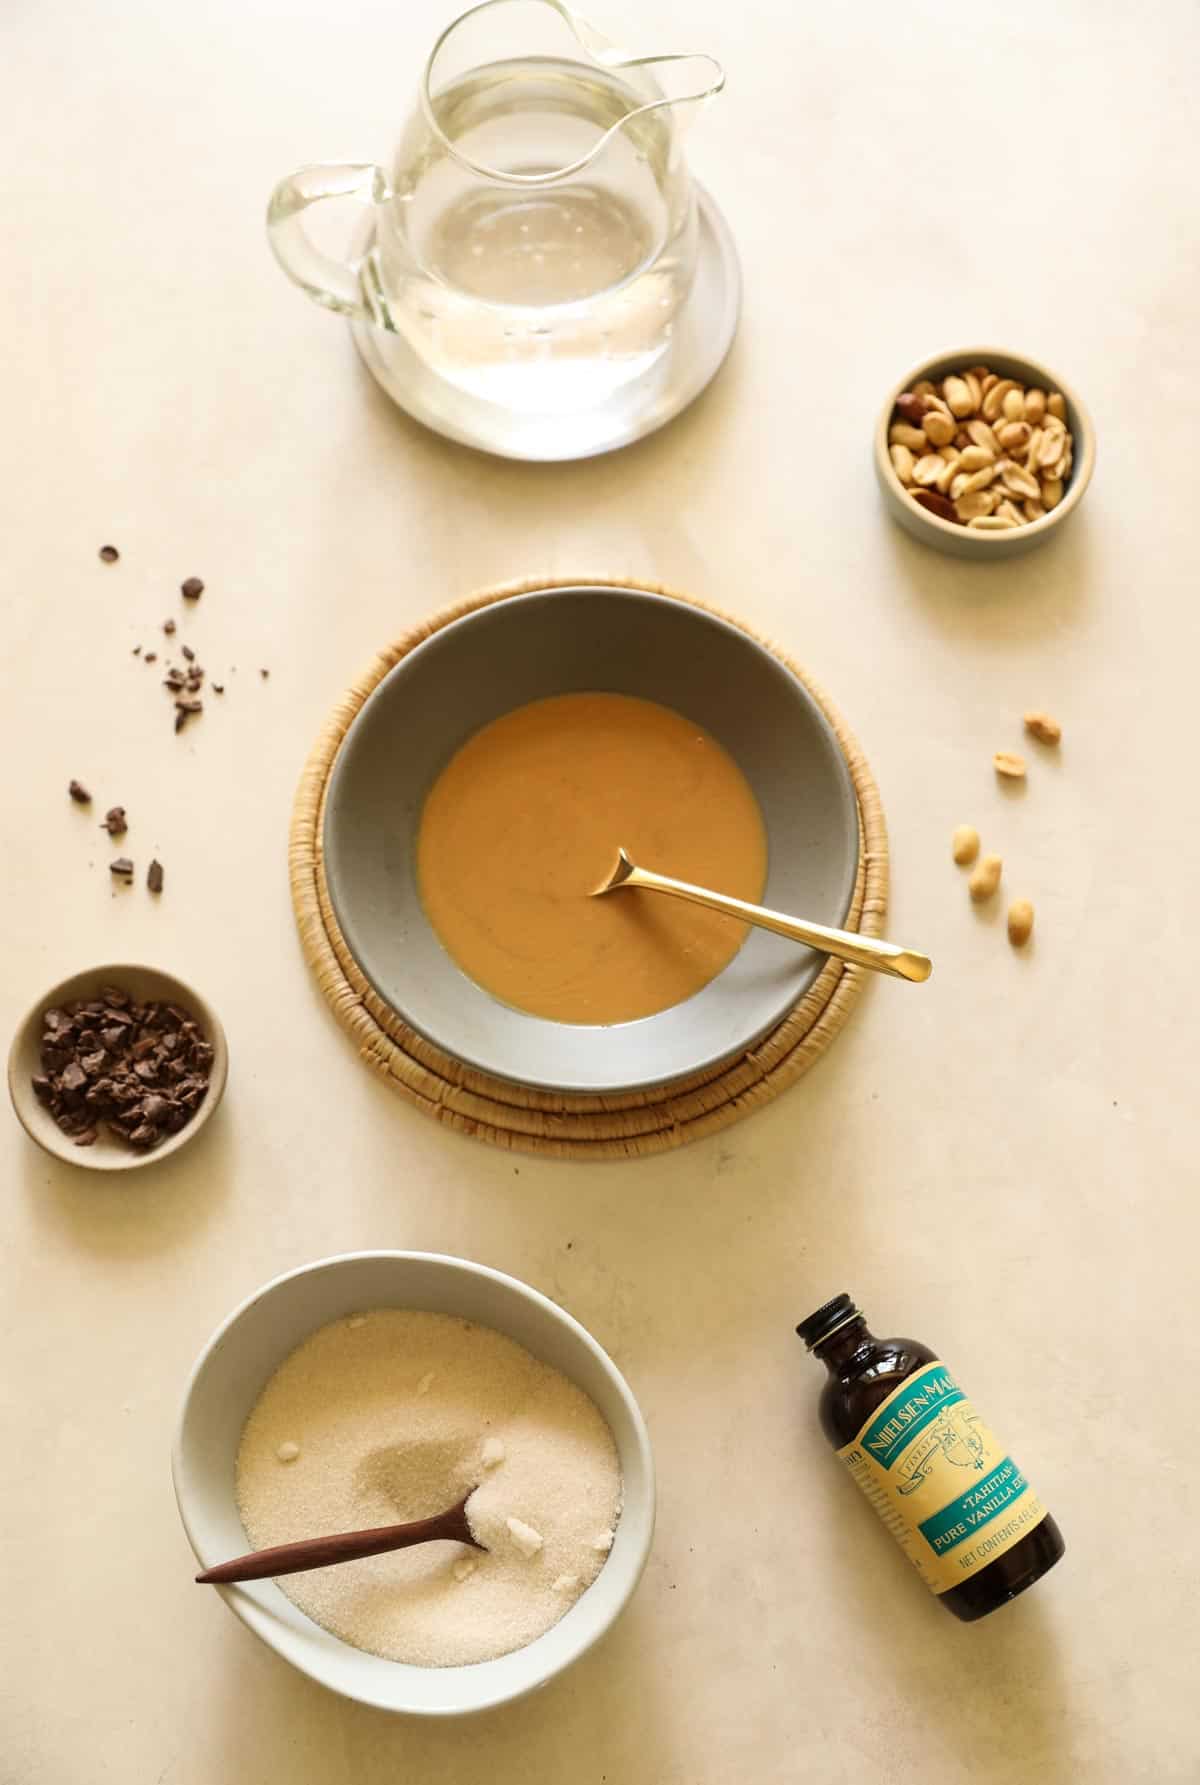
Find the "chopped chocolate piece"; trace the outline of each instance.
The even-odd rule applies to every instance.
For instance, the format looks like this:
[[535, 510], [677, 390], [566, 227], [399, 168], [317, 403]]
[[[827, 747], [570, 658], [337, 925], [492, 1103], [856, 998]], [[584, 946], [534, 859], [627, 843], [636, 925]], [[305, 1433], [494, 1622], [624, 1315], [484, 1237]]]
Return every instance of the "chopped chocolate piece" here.
[[99, 558], [106, 563], [113, 563], [119, 560], [119, 552], [117, 548], [110, 544], [105, 544], [99, 550]]
[[164, 872], [162, 864], [155, 858], [149, 865], [147, 876], [147, 884], [149, 892], [157, 894], [162, 892], [164, 883]]
[[47, 1029], [53, 1031], [70, 1026], [70, 1020], [66, 1012], [57, 1007], [53, 1007], [44, 1013], [43, 1020]]
[[49, 1077], [44, 1074], [33, 1075], [31, 1082], [33, 1091], [40, 1101], [49, 1102], [52, 1097], [52, 1086]]
[[122, 1027], [115, 1025], [104, 1029], [101, 1033], [101, 1040], [105, 1048], [111, 1052], [121, 1046], [124, 1040], [124, 1031]]
[[77, 780], [73, 779], [69, 782], [68, 791], [71, 799], [76, 803], [87, 804], [91, 802], [92, 797], [89, 790]]
[[67, 1091], [77, 1091], [83, 1088], [87, 1083], [86, 1075], [79, 1063], [72, 1061], [64, 1070], [61, 1077], [61, 1088]]
[[203, 592], [205, 585], [200, 578], [193, 576], [186, 579], [181, 585], [181, 592], [186, 599], [197, 600]]
[[[101, 988], [104, 1006], [109, 1006], [111, 1010], [123, 1012], [131, 1005], [132, 1000], [129, 994], [116, 987], [106, 986]], [[121, 1020], [130, 1020], [126, 1017]]]
[[107, 1060], [107, 1054], [101, 1049], [89, 1054], [81, 1055], [80, 1064], [89, 1077], [94, 1078], [99, 1076]]
[[157, 652], [147, 652], [144, 658], [144, 662], [151, 664], [157, 661]]
[[110, 873], [115, 877], [131, 881], [134, 873], [134, 864], [129, 858], [119, 857], [110, 862]]
[[185, 644], [181, 647], [184, 658], [189, 662], [195, 661], [195, 652], [189, 645]]
[[133, 1129], [129, 1136], [130, 1143], [135, 1146], [149, 1148], [157, 1144], [160, 1138], [159, 1132], [156, 1127], [143, 1123]]
[[100, 828], [106, 829], [109, 835], [114, 838], [125, 834], [128, 828], [126, 820], [126, 809], [121, 806], [115, 806], [108, 811]]
[[93, 1145], [97, 1139], [98, 1131], [95, 1126], [90, 1126], [81, 1132], [74, 1140], [74, 1144], [81, 1147]]
[[164, 634], [171, 635], [175, 633], [176, 629], [176, 621], [172, 618], [168, 618], [163, 624], [162, 630]]
[[169, 1110], [170, 1105], [167, 1098], [157, 1093], [150, 1093], [143, 1098], [140, 1107], [142, 1117], [145, 1121], [157, 1124], [163, 1120]]
[[221, 683], [213, 682], [211, 685], [213, 692], [219, 695], [224, 693], [224, 685]]

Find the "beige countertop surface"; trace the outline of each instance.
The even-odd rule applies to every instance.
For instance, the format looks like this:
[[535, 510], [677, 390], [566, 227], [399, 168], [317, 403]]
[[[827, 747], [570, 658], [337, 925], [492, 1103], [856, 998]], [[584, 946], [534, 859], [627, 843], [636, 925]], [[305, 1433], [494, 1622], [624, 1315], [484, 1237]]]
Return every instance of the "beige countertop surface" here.
[[[1200, 568], [1194, 435], [1200, 377], [1194, 6], [1043, 5], [800, 8], [775, 0], [593, 4], [617, 37], [720, 54], [730, 85], [692, 135], [692, 162], [729, 214], [745, 262], [745, 310], [733, 356], [712, 392], [663, 434], [612, 458], [550, 469], [495, 462], [444, 443], [396, 413], [360, 369], [344, 327], [285, 284], [264, 243], [263, 204], [276, 177], [306, 160], [386, 157], [445, 7], [83, 0], [7, 9], [0, 25], [9, 145], [5, 208], [2, 659], [7, 843], [0, 890], [5, 1025], [61, 975], [102, 959], [145, 958], [193, 980], [224, 1014], [234, 1067], [220, 1116], [184, 1156], [116, 1183], [52, 1163], [6, 1119], [0, 1257], [4, 1342], [0, 1778], [7, 1785], [570, 1781], [574, 1785], [1135, 1783], [1200, 1779], [1196, 1373], [1198, 865], [1194, 755]], [[891, 930], [937, 957], [927, 988], [876, 982], [819, 1068], [756, 1118], [664, 1159], [586, 1167], [511, 1157], [439, 1131], [362, 1068], [301, 961], [285, 876], [289, 806], [306, 751], [336, 697], [380, 643], [482, 583], [540, 572], [655, 577], [731, 608], [799, 656], [829, 688], [860, 735], [881, 785], [895, 857]], [[561, 1301], [611, 1350], [646, 1410], [660, 1470], [659, 1532], [642, 1588], [604, 1645], [535, 1699], [453, 1726], [398, 1721], [328, 1695], [260, 1646], [193, 1574], [170, 1488], [169, 1443], [187, 1370], [216, 1323], [263, 1280], [324, 1254], [363, 1247], [443, 1249], [511, 1271]], [[820, 1372], [791, 1333], [795, 1320], [847, 1287], [881, 1332], [912, 1332], [954, 1364], [1060, 1519], [1069, 1557], [1037, 1590], [982, 1625], [960, 1626], [922, 1592], [815, 1429]], [[889, 525], [872, 482], [869, 433], [885, 386], [924, 353], [990, 339], [1057, 364], [1093, 408], [1100, 448], [1093, 490], [1063, 537], [1025, 559], [981, 568], [938, 557]], [[208, 586], [179, 629], [228, 691], [179, 739], [135, 644], [150, 648], [189, 574]], [[1039, 913], [1034, 946], [1015, 956], [997, 908], [972, 910], [948, 845], [960, 821], [976, 822]], [[989, 767], [1034, 704], [1061, 717], [1065, 743], [1008, 797]], [[111, 889], [107, 841], [64, 795], [71, 775], [129, 810], [137, 890]], [[152, 851], [169, 877], [157, 904], [139, 884]]]

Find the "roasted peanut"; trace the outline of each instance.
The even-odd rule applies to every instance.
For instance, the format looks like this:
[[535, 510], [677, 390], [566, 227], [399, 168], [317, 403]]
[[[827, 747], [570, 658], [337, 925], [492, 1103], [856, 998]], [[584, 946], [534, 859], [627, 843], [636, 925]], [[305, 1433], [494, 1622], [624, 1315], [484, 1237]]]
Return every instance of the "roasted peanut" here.
[[976, 902], [981, 902], [993, 896], [999, 885], [1002, 872], [1002, 857], [990, 853], [980, 859], [969, 878], [968, 888], [971, 899]]
[[1023, 390], [1017, 385], [1005, 393], [1002, 406], [1004, 417], [1011, 422], [1018, 422], [1024, 420], [1025, 412], [1025, 402]]
[[1052, 716], [1041, 710], [1025, 712], [1024, 716], [1025, 729], [1041, 742], [1050, 745], [1056, 745], [1060, 742], [1062, 734], [1061, 725]]
[[986, 447], [973, 444], [963, 449], [959, 462], [961, 470], [971, 473], [993, 464], [996, 456]]
[[1046, 393], [1038, 387], [1033, 387], [1025, 393], [1025, 420], [1035, 427], [1040, 424], [1046, 412], [1047, 399]]
[[958, 376], [949, 376], [944, 380], [942, 389], [944, 398], [954, 415], [964, 418], [972, 413], [975, 406], [969, 386], [963, 378]]
[[1023, 779], [1026, 774], [1026, 765], [1023, 757], [1014, 752], [998, 751], [993, 754], [993, 765], [996, 772], [1003, 777], [1011, 779]]
[[984, 419], [994, 423], [1001, 417], [1005, 398], [1009, 392], [1017, 390], [1016, 381], [1009, 378], [997, 380], [986, 393], [983, 400], [982, 413]]
[[903, 444], [893, 444], [888, 450], [894, 470], [901, 483], [907, 486], [913, 483], [914, 460], [911, 450]]
[[930, 443], [936, 446], [948, 444], [953, 438], [957, 430], [955, 422], [942, 412], [931, 408], [923, 419], [924, 432]]
[[948, 498], [932, 488], [915, 488], [908, 492], [915, 503], [948, 522], [957, 522], [958, 518], [954, 506]]
[[968, 523], [972, 520], [992, 513], [998, 500], [996, 494], [990, 489], [979, 488], [967, 490], [954, 501], [955, 512], [961, 521]]
[[916, 461], [913, 472], [914, 479], [919, 485], [927, 486], [935, 484], [944, 467], [944, 461], [939, 454], [931, 453], [923, 456]]
[[964, 824], [955, 828], [952, 838], [952, 859], [959, 865], [968, 865], [974, 861], [979, 853], [980, 843], [979, 833], [973, 826]]
[[1007, 932], [1010, 943], [1015, 947], [1021, 947], [1028, 941], [1032, 933], [1034, 922], [1034, 910], [1031, 902], [1023, 899], [1014, 901], [1010, 904], [1007, 917]]
[[979, 418], [974, 418], [966, 423], [966, 430], [972, 442], [990, 452], [997, 458], [1001, 456], [1001, 451], [996, 434], [988, 423]]
[[913, 426], [906, 422], [894, 422], [889, 429], [888, 439], [890, 445], [901, 445], [916, 453], [921, 454], [927, 450], [927, 437], [921, 428]]
[[919, 427], [927, 407], [926, 400], [914, 393], [906, 392], [896, 399], [896, 407], [904, 421], [915, 427]]
[[1066, 409], [1065, 400], [1061, 393], [1055, 392], [1049, 395], [1047, 399], [1047, 411], [1050, 416], [1058, 418], [1065, 423], [1066, 419]]

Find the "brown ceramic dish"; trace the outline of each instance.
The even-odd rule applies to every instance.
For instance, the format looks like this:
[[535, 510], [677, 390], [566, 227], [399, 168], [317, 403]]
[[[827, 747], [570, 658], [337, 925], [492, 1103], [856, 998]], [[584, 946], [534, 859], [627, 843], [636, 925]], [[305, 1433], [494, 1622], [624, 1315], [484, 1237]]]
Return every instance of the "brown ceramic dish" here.
[[[8, 1085], [15, 1113], [30, 1137], [48, 1153], [75, 1166], [109, 1172], [135, 1169], [151, 1165], [179, 1151], [200, 1132], [220, 1102], [227, 1078], [228, 1052], [224, 1031], [214, 1010], [190, 985], [150, 966], [115, 964], [89, 969], [51, 987], [35, 1003], [17, 1028], [8, 1059]], [[176, 1003], [195, 1015], [214, 1051], [208, 1089], [190, 1122], [151, 1151], [137, 1150], [101, 1125], [95, 1144], [79, 1148], [60, 1128], [32, 1089], [32, 1076], [40, 1070], [40, 1048], [45, 1010], [94, 996], [107, 984], [129, 991], [140, 1002], [155, 1000]]]

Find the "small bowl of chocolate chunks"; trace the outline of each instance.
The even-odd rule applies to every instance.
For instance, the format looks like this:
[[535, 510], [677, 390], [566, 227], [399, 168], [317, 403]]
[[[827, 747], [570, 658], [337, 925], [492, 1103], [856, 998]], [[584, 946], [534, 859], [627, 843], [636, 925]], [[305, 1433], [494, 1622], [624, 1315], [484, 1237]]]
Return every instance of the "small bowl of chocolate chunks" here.
[[214, 1011], [189, 985], [166, 973], [143, 965], [114, 964], [79, 973], [55, 986], [34, 1005], [18, 1028], [9, 1054], [8, 1083], [14, 1110], [29, 1136], [47, 1152], [74, 1165], [109, 1171], [137, 1168], [172, 1155], [198, 1133], [219, 1105], [227, 1079], [228, 1051], [223, 1029]]

